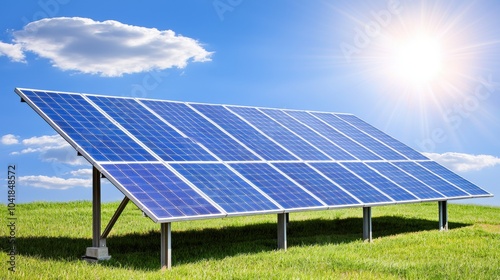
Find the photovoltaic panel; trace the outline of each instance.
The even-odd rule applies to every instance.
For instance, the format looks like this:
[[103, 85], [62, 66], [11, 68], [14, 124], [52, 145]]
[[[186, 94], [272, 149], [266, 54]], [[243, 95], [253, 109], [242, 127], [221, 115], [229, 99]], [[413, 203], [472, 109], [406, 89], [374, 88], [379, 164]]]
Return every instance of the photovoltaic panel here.
[[229, 109], [237, 114], [241, 116], [253, 125], [280, 144], [299, 157], [304, 160], [328, 160], [329, 158], [324, 154], [291, 132], [256, 109], [254, 108], [229, 106]]
[[298, 159], [262, 134], [222, 106], [218, 105], [191, 104], [191, 106], [209, 118], [221, 127], [259, 155], [266, 160], [298, 160]]
[[389, 180], [367, 166], [361, 162], [343, 162], [342, 165], [346, 167], [352, 172], [356, 174], [377, 188], [382, 191], [396, 201], [400, 202], [405, 201], [418, 201], [418, 198]]
[[349, 137], [378, 155], [383, 158], [389, 160], [403, 160], [407, 158], [388, 147], [346, 122], [338, 118], [334, 115], [329, 113], [313, 113], [313, 114]]
[[246, 182], [226, 166], [223, 164], [171, 164], [171, 166], [225, 210], [229, 214], [249, 213], [261, 211], [275, 211], [281, 209], [272, 202], [261, 193]]
[[439, 176], [449, 182], [459, 187], [463, 190], [472, 195], [478, 196], [485, 195], [490, 195], [489, 193], [473, 184], [460, 176], [435, 162], [431, 161], [427, 161], [423, 162], [419, 162], [418, 164], [433, 172], [435, 174]]
[[261, 111], [294, 132], [299, 135], [332, 158], [338, 160], [354, 160], [355, 158], [322, 136], [306, 126], [280, 110], [270, 109], [261, 109]]
[[46, 92], [25, 90], [23, 92], [26, 98], [35, 105], [53, 122], [85, 152], [96, 161], [156, 161], [155, 157], [148, 152], [109, 120], [80, 95], [76, 94], [61, 94]]
[[435, 199], [444, 198], [444, 196], [434, 190], [430, 187], [417, 180], [395, 166], [390, 163], [386, 162], [370, 162], [366, 164], [373, 168], [383, 175], [421, 199]]
[[429, 201], [490, 196], [492, 195], [352, 115], [302, 111], [187, 103], [168, 101], [110, 97], [82, 94], [49, 92], [16, 88], [17, 93], [119, 189], [155, 221], [162, 222], [242, 215], [273, 213], [340, 207], [371, 206], [403, 202]]
[[215, 161], [217, 160], [200, 146], [188, 138], [184, 137], [133, 99], [90, 96], [88, 97], [115, 120], [165, 161]]
[[182, 103], [142, 100], [141, 102], [150, 108], [168, 122], [190, 137], [194, 141], [202, 144], [221, 159], [227, 161], [238, 161], [259, 160], [259, 158], [207, 120], [186, 105]]
[[136, 204], [145, 206], [146, 210], [152, 213], [157, 220], [184, 217], [184, 218], [215, 215], [224, 216], [220, 211], [183, 181], [165, 166], [162, 164], [137, 164], [104, 164], [102, 165], [108, 178], [118, 183], [124, 192], [128, 193]]
[[361, 203], [357, 201], [354, 197], [324, 177], [306, 164], [304, 163], [274, 163], [272, 164], [309, 191], [318, 197], [329, 206], [339, 206], [360, 205]]
[[396, 162], [393, 164], [401, 169], [410, 174], [422, 182], [429, 186], [438, 191], [447, 197], [464, 197], [469, 196], [469, 194], [461, 190], [442, 179], [427, 170], [419, 165], [413, 162]]
[[240, 163], [238, 164], [230, 164], [230, 165], [252, 183], [277, 202], [283, 207], [287, 209], [306, 208], [321, 207], [323, 204], [295, 184], [272, 167], [266, 163]]
[[404, 155], [408, 158], [414, 160], [428, 160], [428, 158], [404, 144], [395, 139], [374, 127], [353, 115], [343, 114], [336, 114], [336, 116], [340, 118], [373, 137], [384, 143], [388, 146], [399, 152]]
[[363, 160], [381, 160], [381, 158], [375, 154], [353, 141], [325, 123], [306, 112], [302, 111], [297, 111], [285, 110], [286, 113], [291, 116], [310, 127], [327, 138], [346, 151], [358, 159]]
[[376, 203], [391, 202], [391, 199], [377, 190], [360, 179], [354, 174], [339, 164], [337, 163], [330, 162], [328, 163], [311, 163], [311, 165], [343, 188], [348, 191], [355, 196], [364, 203]]

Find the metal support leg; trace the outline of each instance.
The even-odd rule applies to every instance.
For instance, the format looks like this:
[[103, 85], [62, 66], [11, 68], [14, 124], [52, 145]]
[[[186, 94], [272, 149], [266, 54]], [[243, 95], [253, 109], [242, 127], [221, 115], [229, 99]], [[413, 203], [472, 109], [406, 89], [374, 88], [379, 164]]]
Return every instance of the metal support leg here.
[[448, 230], [448, 216], [447, 205], [447, 201], [440, 201], [438, 202], [439, 212], [439, 230], [444, 231], [444, 230]]
[[371, 242], [372, 240], [372, 226], [371, 211], [371, 207], [364, 207], [363, 210], [363, 240], [367, 242]]
[[92, 176], [93, 184], [93, 192], [92, 201], [93, 207], [92, 209], [93, 213], [92, 236], [92, 247], [88, 247], [86, 251], [85, 259], [92, 261], [103, 260], [107, 260], [111, 258], [108, 254], [108, 249], [104, 241], [101, 245], [101, 232], [100, 234], [101, 226], [101, 174], [97, 168], [93, 167], [93, 172]]
[[171, 257], [172, 259], [171, 252], [171, 223], [162, 223], [161, 226], [161, 268], [162, 270], [171, 269]]
[[93, 172], [92, 176], [93, 182], [93, 192], [92, 196], [93, 206], [92, 204], [93, 210], [93, 216], [92, 233], [93, 231], [92, 240], [92, 247], [100, 247], [101, 223], [101, 183], [100, 172], [93, 166]]
[[278, 249], [282, 249], [286, 251], [287, 247], [287, 242], [286, 225], [287, 227], [286, 218], [288, 213], [282, 213], [277, 215], [278, 217]]

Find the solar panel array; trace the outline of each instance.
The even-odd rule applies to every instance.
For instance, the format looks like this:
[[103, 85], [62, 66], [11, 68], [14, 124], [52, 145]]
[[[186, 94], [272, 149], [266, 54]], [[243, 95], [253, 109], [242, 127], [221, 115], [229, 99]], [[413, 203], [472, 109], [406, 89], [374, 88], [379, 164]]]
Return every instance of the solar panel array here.
[[18, 94], [81, 154], [112, 182], [120, 190], [156, 222], [162, 222], [265, 213], [280, 213], [305, 210], [371, 206], [390, 204], [492, 196], [487, 192], [353, 115], [292, 110], [206, 104], [105, 96], [24, 89], [15, 89]]

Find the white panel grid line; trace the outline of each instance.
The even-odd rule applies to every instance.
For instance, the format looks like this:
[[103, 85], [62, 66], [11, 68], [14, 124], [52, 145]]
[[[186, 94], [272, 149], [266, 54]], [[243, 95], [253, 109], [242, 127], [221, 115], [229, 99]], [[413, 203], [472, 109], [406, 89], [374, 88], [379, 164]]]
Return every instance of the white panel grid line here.
[[[414, 179], [426, 187], [427, 187], [442, 196], [442, 198], [437, 199], [435, 198], [421, 199], [422, 202], [427, 201], [434, 201], [441, 200], [456, 199], [461, 197], [449, 197], [438, 191], [427, 184], [423, 182], [411, 174], [402, 169], [395, 165], [390, 163], [391, 165], [410, 177]], [[407, 190], [409, 192], [418, 197], [418, 196]], [[372, 167], [370, 166], [369, 166], [370, 168]]]
[[387, 176], [386, 176], [371, 166], [367, 164], [364, 165], [371, 169], [378, 174], [399, 187], [409, 193], [415, 197], [420, 201], [425, 201], [425, 199], [421, 199], [419, 196], [412, 192], [407, 189], [399, 184], [395, 182], [390, 178]]
[[102, 164], [112, 164], [116, 165], [123, 164], [160, 164], [164, 161], [160, 161], [161, 160], [157, 161], [98, 161], [95, 163]]
[[[435, 173], [431, 170], [427, 168], [423, 165], [418, 164], [420, 165], [419, 166], [423, 168], [435, 176], [436, 176], [442, 180], [450, 184], [460, 190], [468, 194], [471, 198], [475, 196], [469, 193], [469, 192], [465, 190], [453, 183], [449, 181]], [[463, 179], [470, 183], [471, 182], [464, 178]]]
[[144, 149], [159, 161], [163, 161], [162, 158], [153, 151], [146, 145], [131, 133], [119, 123], [115, 120], [109, 115], [101, 108], [91, 100], [86, 95], [82, 95], [83, 98], [97, 110], [102, 114], [117, 127], [121, 130], [128, 136]]
[[439, 191], [437, 190], [420, 180], [416, 177], [403, 169], [394, 164], [390, 164], [393, 166], [397, 168], [411, 177], [418, 181], [424, 185], [428, 187], [439, 194], [443, 196], [443, 198], [449, 199], [453, 199], [456, 197], [449, 197], [445, 195]]
[[346, 166], [345, 166], [340, 163], [340, 165], [349, 171], [353, 174], [358, 178], [370, 186], [378, 191], [391, 200], [391, 201], [395, 202], [397, 201], [385, 192], [381, 190], [373, 184], [368, 181], [359, 175], [355, 172], [350, 169]]
[[227, 163], [225, 161], [224, 165], [241, 179], [251, 186], [257, 191], [269, 200], [279, 208], [283, 210], [284, 212], [285, 208], [282, 206], [267, 194], [258, 187], [255, 185], [240, 173], [232, 167]]
[[[329, 113], [331, 114], [338, 118], [338, 119], [346, 124], [351, 127], [357, 130], [363, 134], [385, 146], [390, 149], [394, 152], [405, 158], [407, 160], [411, 160], [410, 158], [393, 148], [385, 143], [376, 138], [364, 131], [360, 129], [348, 122], [342, 119], [335, 116], [336, 114]], [[369, 149], [371, 151], [374, 153], [375, 153], [380, 156], [382, 156], [377, 153]], [[404, 159], [401, 161], [405, 161]], [[365, 147], [366, 148], [368, 149], [369, 148]]]
[[227, 216], [228, 214], [219, 204], [214, 201], [207, 195], [194, 184], [176, 170], [169, 164], [163, 163], [164, 167], [165, 166], [173, 173], [194, 190], [200, 195], [204, 198], [216, 208]]
[[[22, 99], [32, 108], [52, 127], [58, 132], [60, 136], [64, 139], [75, 149], [75, 153], [79, 153], [88, 161], [93, 165], [96, 165], [97, 161], [95, 161], [93, 157], [88, 154], [86, 150], [85, 150], [75, 141], [62, 129], [44, 112], [33, 102], [28, 98], [25, 95], [21, 90], [15, 89], [16, 93], [21, 96]], [[27, 91], [36, 91], [38, 90], [33, 90], [27, 89]]]
[[325, 156], [332, 161], [335, 161], [335, 159], [334, 159], [317, 147], [304, 138], [293, 131], [286, 126], [270, 116], [263, 111], [258, 108], [256, 108], [256, 109], [267, 117], [269, 118], [280, 126], [282, 127], [299, 138], [300, 139], [308, 144], [321, 153]]
[[298, 160], [300, 161], [304, 161], [302, 159], [285, 147], [266, 134], [244, 118], [226, 106], [222, 106], [225, 108], [234, 115], [246, 123], [258, 132], [269, 140], [271, 141], [290, 154]]
[[[390, 182], [394, 184], [398, 187], [405, 191], [416, 198], [415, 200], [408, 200], [409, 203], [416, 201], [425, 201], [428, 199], [422, 199], [414, 193], [404, 187], [383, 174], [374, 168], [369, 165], [365, 164], [363, 163], [365, 162], [360, 162], [362, 163], [368, 168], [382, 177], [386, 179]], [[397, 201], [397, 203], [407, 203], [404, 201]], [[386, 162], [389, 163], [391, 162]]]
[[[160, 100], [156, 102], [142, 102], [147, 106], [154, 110], [168, 122], [173, 125], [184, 131], [184, 134], [188, 135], [190, 140], [199, 145], [203, 145], [214, 153], [219, 154], [218, 158], [221, 162], [229, 158], [230, 159], [240, 158], [240, 160], [261, 160], [258, 156], [227, 134], [217, 126], [213, 124], [212, 120], [205, 118], [205, 116], [194, 110], [185, 102], [179, 102], [173, 103]], [[218, 138], [217, 141], [214, 137]]]
[[229, 133], [215, 122], [213, 120], [206, 116], [188, 103], [186, 101], [185, 105], [187, 105], [187, 106], [198, 114], [212, 124], [222, 132], [249, 151], [250, 152], [257, 157], [262, 161], [265, 162], [266, 160], [261, 156], [250, 148], [235, 137]]
[[328, 206], [328, 204], [326, 203], [320, 198], [305, 188], [300, 184], [283, 172], [275, 166], [271, 164], [269, 164], [272, 168], [285, 177], [301, 189], [313, 197], [325, 206]]
[[[330, 160], [271, 160], [259, 161], [261, 160], [245, 161], [227, 160], [222, 162], [231, 164], [238, 163], [294, 163], [327, 163], [334, 162], [338, 163], [361, 162], [371, 163], [382, 162], [390, 163], [397, 161], [387, 160], [368, 160], [364, 161], [360, 160], [334, 160], [336, 161]], [[222, 163], [219, 161], [167, 161], [163, 160], [162, 162], [169, 163], [183, 164], [194, 163], [198, 164], [213, 163]]]
[[141, 211], [145, 212], [147, 216], [153, 220], [154, 222], [158, 222], [159, 221], [159, 217], [158, 217], [146, 206], [130, 192], [124, 187], [109, 173], [107, 171], [104, 167], [100, 165], [96, 165], [96, 169], [97, 167], [100, 173], [104, 175], [104, 177], [114, 185], [124, 194], [131, 199], [134, 203]]
[[[398, 152], [406, 158], [410, 160], [416, 160], [414, 161], [423, 160], [429, 160], [428, 158], [421, 154], [411, 147], [407, 145], [395, 138], [381, 130], [373, 126], [366, 122], [362, 119], [357, 117], [356, 116], [351, 114], [337, 113], [332, 113], [335, 115], [339, 118], [348, 123], [359, 130], [369, 135], [373, 138], [374, 138], [383, 144], [390, 147]], [[349, 120], [344, 118], [345, 116], [354, 117], [363, 123], [371, 127], [375, 130], [384, 135], [390, 139], [396, 143], [392, 144], [401, 145], [404, 147], [399, 146], [401, 147], [400, 148], [411, 150], [413, 154], [417, 154], [420, 155], [420, 159], [415, 158], [411, 158], [410, 156], [405, 154], [401, 151], [397, 150], [397, 148], [393, 148], [387, 143], [383, 142], [383, 140], [381, 140], [376, 136], [375, 135], [370, 133], [361, 127], [356, 126], [356, 124]]]
[[136, 103], [137, 102], [149, 112], [153, 114], [156, 117], [175, 131], [185, 138], [188, 139], [199, 146], [205, 151], [217, 160], [217, 162], [222, 162], [222, 159], [220, 158], [211, 151], [201, 143], [195, 141], [191, 138], [186, 135], [176, 127], [175, 126], [171, 124], [157, 113], [146, 105], [139, 100], [141, 99], [135, 99]]
[[187, 139], [191, 139], [189, 137], [176, 127], [171, 124], [157, 113], [149, 107], [142, 102], [141, 103], [141, 99], [135, 98], [137, 99], [133, 99], [149, 112], [159, 119], [175, 131], [183, 137]]
[[320, 171], [311, 165], [310, 163], [306, 162], [306, 164], [307, 166], [315, 171], [330, 182], [342, 190], [349, 195], [354, 199], [359, 202], [360, 205], [365, 205], [365, 203], [344, 188], [331, 179]]
[[[357, 159], [357, 157], [351, 154], [351, 153], [339, 146], [333, 141], [327, 137], [323, 135], [305, 123], [294, 117], [290, 114], [288, 114], [286, 110], [282, 110], [283, 113], [294, 119], [317, 134], [321, 137], [325, 139], [329, 142], [336, 146], [341, 150], [345, 152], [349, 155], [356, 159]], [[339, 161], [343, 161], [341, 160], [336, 160]]]
[[[207, 218], [222, 218], [227, 216], [228, 214], [216, 203], [183, 177], [178, 175], [173, 168], [165, 164], [157, 163], [162, 166], [164, 166], [173, 173], [193, 190], [219, 211], [220, 211], [220, 214], [191, 215], [191, 216], [188, 215], [180, 217], [164, 218], [160, 218], [157, 216], [133, 194], [120, 184], [106, 169], [99, 165], [99, 169], [103, 170], [102, 174], [114, 185], [117, 186], [120, 191], [125, 194], [128, 194], [128, 197], [143, 211], [156, 223], [171, 221], [192, 220]], [[135, 161], [129, 164], [137, 164]], [[167, 198], [162, 193], [161, 196]], [[155, 163], [146, 163], [149, 164], [157, 164]]]
[[[457, 188], [469, 195], [469, 197], [465, 197], [461, 196], [452, 197], [445, 195], [439, 191], [435, 189], [431, 186], [425, 183], [421, 180], [420, 180], [415, 176], [406, 171], [398, 166], [394, 164], [392, 165], [395, 166], [420, 182], [425, 185], [432, 189], [438, 193], [442, 195], [448, 199], [465, 199], [473, 197], [471, 195], [471, 194], [459, 188]], [[438, 176], [432, 172], [429, 172], [433, 175], [444, 181], [454, 187], [456, 187], [455, 185], [445, 180], [439, 176]], [[421, 165], [420, 165], [416, 164], [421, 167], [425, 170], [428, 171], [426, 168]], [[410, 161], [408, 162], [412, 162], [414, 161]]]
[[99, 165], [95, 165], [108, 181], [112, 183], [115, 186], [127, 197], [132, 200], [135, 205], [142, 211], [151, 219], [155, 222], [159, 222], [159, 217], [158, 217], [143, 204], [140, 199], [138, 199], [130, 192], [124, 187], [112, 176], [106, 170], [106, 169]]
[[[220, 210], [228, 216], [239, 216], [248, 215], [251, 213], [269, 213], [267, 214], [274, 213], [284, 213], [286, 209], [259, 188], [256, 186], [233, 168], [226, 163], [214, 162], [211, 163], [207, 162], [202, 162], [207, 165], [214, 164], [222, 164], [231, 171], [235, 175], [246, 183], [278, 208], [278, 210], [264, 210], [254, 211], [238, 212], [234, 212], [230, 213], [224, 210], [223, 210], [221, 206], [215, 202], [212, 202], [219, 207], [217, 207], [217, 210], [220, 206]], [[194, 189], [200, 192], [205, 197], [210, 197], [201, 190], [196, 187], [196, 185], [191, 182], [184, 176], [179, 172], [175, 170], [172, 166], [168, 165], [169, 169], [171, 169], [175, 174], [181, 178], [190, 185]], [[178, 164], [187, 164], [185, 163], [175, 163]], [[211, 203], [213, 200], [209, 198]]]
[[384, 157], [379, 155], [379, 154], [366, 147], [366, 146], [353, 139], [335, 127], [331, 125], [322, 119], [313, 114], [308, 111], [307, 112], [308, 114], [313, 117], [322, 122], [342, 135], [350, 140], [354, 142], [368, 151], [376, 155], [381, 159], [384, 159]]

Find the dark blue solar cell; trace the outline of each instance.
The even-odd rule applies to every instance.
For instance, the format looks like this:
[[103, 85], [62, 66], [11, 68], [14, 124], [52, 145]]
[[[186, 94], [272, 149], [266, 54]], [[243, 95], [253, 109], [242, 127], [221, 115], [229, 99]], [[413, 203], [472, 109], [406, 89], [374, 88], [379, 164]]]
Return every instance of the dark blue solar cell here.
[[472, 195], [491, 195], [491, 194], [475, 185], [467, 180], [456, 174], [439, 164], [435, 162], [431, 161], [426, 161], [424, 162], [418, 162], [418, 164], [424, 167], [430, 171], [463, 190]]
[[33, 102], [37, 107], [75, 142], [79, 146], [92, 157], [95, 161], [156, 161], [155, 157], [148, 152], [115, 125], [81, 96], [77, 94], [67, 94], [25, 90], [23, 92], [27, 98]]
[[167, 121], [192, 139], [195, 143], [200, 143], [209, 149], [213, 153], [223, 160], [228, 161], [241, 161], [258, 160], [260, 159], [217, 127], [195, 111], [183, 103], [146, 100], [141, 100], [141, 102], [150, 108]]
[[298, 183], [303, 187], [315, 195], [328, 205], [332, 206], [357, 205], [361, 204], [355, 198], [324, 177], [306, 164], [304, 163], [274, 163], [272, 164]]
[[417, 164], [413, 162], [394, 162], [393, 164], [413, 176], [419, 180], [447, 197], [469, 197], [469, 194], [457, 188], [444, 180], [433, 174], [424, 168]]
[[395, 184], [361, 162], [343, 162], [341, 164], [371, 184], [376, 187], [390, 197], [399, 202], [404, 201], [412, 201], [419, 200], [417, 197], [409, 193], [409, 192]]
[[339, 160], [354, 160], [355, 158], [324, 137], [298, 121], [281, 110], [269, 109], [261, 109], [261, 111], [294, 132], [299, 135], [320, 150], [334, 159]]
[[266, 163], [243, 163], [239, 164], [230, 164], [230, 165], [252, 183], [259, 188], [286, 209], [318, 207], [324, 206], [323, 204], [295, 184], [272, 167]]
[[190, 104], [194, 108], [209, 118], [241, 142], [254, 151], [263, 158], [267, 160], [298, 160], [296, 158], [284, 149], [269, 139], [244, 121], [222, 106], [218, 105]]
[[255, 108], [243, 107], [227, 106], [228, 109], [236, 113], [264, 133], [283, 146], [291, 152], [303, 160], [328, 160], [328, 157], [320, 151], [309, 144], [305, 141], [282, 126]]
[[280, 209], [261, 193], [246, 182], [231, 170], [223, 164], [170, 164], [175, 169], [220, 206], [228, 213], [232, 214], [265, 211], [272, 211]]
[[341, 114], [336, 114], [336, 116], [340, 118], [354, 126], [360, 130], [366, 133], [382, 142], [388, 146], [399, 152], [408, 158], [414, 160], [427, 160], [428, 158], [399, 141], [395, 139], [374, 127], [353, 115]]
[[148, 147], [165, 161], [214, 161], [217, 160], [200, 146], [189, 139], [184, 137], [133, 99], [105, 97], [89, 96], [90, 99], [133, 135]]
[[400, 169], [393, 165], [387, 162], [370, 162], [365, 163], [397, 184], [421, 199], [430, 199], [443, 198], [444, 196], [421, 182], [412, 177]]
[[381, 158], [375, 154], [360, 145], [347, 137], [328, 125], [323, 122], [310, 114], [306, 112], [300, 111], [294, 111], [286, 110], [285, 112], [316, 131], [317, 132], [358, 159], [363, 160], [381, 160]]
[[391, 202], [391, 199], [360, 179], [354, 174], [339, 164], [331, 162], [332, 163], [311, 163], [311, 165], [343, 188], [348, 191], [358, 199], [364, 203], [374, 203]]
[[109, 178], [115, 180], [124, 190], [124, 192], [128, 193], [136, 200], [133, 202], [143, 205], [156, 216], [157, 219], [178, 218], [184, 218], [196, 216], [211, 215], [224, 215], [220, 211], [165, 166], [161, 164], [103, 164], [104, 171]]
[[407, 158], [390, 148], [358, 129], [348, 123], [337, 117], [333, 114], [329, 113], [312, 113], [317, 117], [321, 119], [336, 129], [365, 147], [383, 158], [389, 160], [403, 160], [407, 159]]

